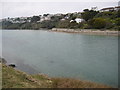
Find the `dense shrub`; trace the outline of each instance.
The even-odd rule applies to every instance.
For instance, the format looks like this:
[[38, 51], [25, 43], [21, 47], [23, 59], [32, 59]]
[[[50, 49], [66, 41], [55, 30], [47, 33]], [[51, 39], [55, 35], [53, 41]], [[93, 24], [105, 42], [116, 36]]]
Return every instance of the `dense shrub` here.
[[31, 18], [31, 22], [36, 22], [40, 20], [40, 17], [38, 16], [34, 16]]
[[106, 27], [106, 23], [107, 21], [105, 19], [101, 18], [95, 18], [89, 21], [89, 25], [92, 25], [90, 26], [96, 29], [101, 29]]
[[117, 26], [120, 26], [120, 18], [116, 18], [116, 22], [115, 22]]
[[69, 28], [70, 22], [69, 20], [63, 20], [65, 21], [60, 21], [57, 26], [59, 28]]
[[87, 21], [94, 18], [95, 15], [99, 13], [98, 11], [91, 10], [85, 9], [83, 13], [81, 15], [82, 18]]

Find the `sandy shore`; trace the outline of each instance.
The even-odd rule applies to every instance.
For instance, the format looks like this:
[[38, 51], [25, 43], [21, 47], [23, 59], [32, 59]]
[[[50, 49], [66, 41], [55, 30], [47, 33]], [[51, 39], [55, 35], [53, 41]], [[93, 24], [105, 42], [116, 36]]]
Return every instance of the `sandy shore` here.
[[86, 29], [71, 29], [57, 28], [52, 28], [54, 29], [48, 31], [53, 32], [60, 32], [73, 33], [87, 34], [90, 35], [110, 35], [119, 36], [120, 35], [119, 31], [115, 31], [105, 30], [104, 31], [97, 29], [98, 30]]

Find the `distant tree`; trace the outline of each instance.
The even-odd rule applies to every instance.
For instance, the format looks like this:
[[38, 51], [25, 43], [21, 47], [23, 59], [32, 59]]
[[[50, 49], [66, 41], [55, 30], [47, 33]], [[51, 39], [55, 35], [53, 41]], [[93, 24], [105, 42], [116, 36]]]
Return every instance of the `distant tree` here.
[[85, 20], [87, 21], [94, 18], [95, 15], [99, 13], [98, 11], [91, 10], [85, 9], [83, 13], [81, 13], [81, 17]]
[[89, 21], [89, 25], [91, 25], [91, 28], [100, 29], [107, 27], [106, 26], [106, 20], [103, 18], [95, 18]]
[[51, 19], [52, 21], [56, 21], [56, 22], [60, 21], [61, 18], [62, 20], [63, 16], [52, 16]]
[[39, 27], [44, 28], [51, 29], [55, 27], [57, 23], [58, 22], [47, 20], [42, 22], [41, 21], [41, 26]]
[[117, 12], [117, 17], [120, 17], [120, 8]]
[[22, 24], [17, 23], [13, 23], [15, 24], [12, 24], [6, 27], [9, 29], [20, 29], [21, 25]]
[[60, 21], [57, 26], [57, 28], [69, 28], [70, 22], [69, 20], [63, 20], [65, 21]]
[[78, 24], [78, 28], [83, 28], [81, 29], [86, 28], [85, 26], [86, 22], [81, 22], [79, 23]]
[[117, 26], [120, 26], [120, 18], [116, 18], [115, 22]]
[[45, 17], [51, 14], [43, 14], [44, 17], [45, 15]]
[[70, 18], [68, 19], [72, 20], [75, 20], [76, 18], [76, 14], [75, 16], [72, 12], [72, 14], [70, 14]]
[[100, 12], [94, 17], [96, 18], [100, 17], [105, 18], [109, 18], [113, 19], [117, 16], [115, 16], [116, 12], [112, 12], [109, 11], [105, 12]]
[[3, 21], [2, 24], [2, 26], [9, 26], [13, 24], [12, 22], [8, 21]]
[[77, 21], [74, 21], [69, 24], [69, 28], [76, 29], [74, 28], [78, 28], [78, 23], [75, 22]]
[[36, 22], [40, 20], [40, 17], [38, 16], [34, 16], [31, 18], [31, 22]]
[[32, 24], [27, 22], [23, 24], [22, 24], [20, 28], [23, 29], [31, 29], [32, 28]]
[[89, 11], [89, 9], [85, 9], [82, 11], [87, 12]]

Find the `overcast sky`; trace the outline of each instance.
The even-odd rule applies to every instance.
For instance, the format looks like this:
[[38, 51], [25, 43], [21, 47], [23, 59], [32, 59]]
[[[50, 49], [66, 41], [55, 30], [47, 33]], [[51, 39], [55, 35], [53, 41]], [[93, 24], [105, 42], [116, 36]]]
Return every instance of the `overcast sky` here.
[[91, 7], [93, 7], [97, 6], [98, 8], [99, 9], [107, 7], [117, 6], [119, 0], [0, 0], [0, 7], [2, 14], [1, 16], [0, 14], [0, 18], [15, 17], [20, 17], [24, 16], [23, 17], [36, 15], [40, 15], [46, 13], [54, 14], [57, 13], [63, 13], [76, 12], [80, 12], [84, 9], [89, 8], [87, 9], [91, 9]]

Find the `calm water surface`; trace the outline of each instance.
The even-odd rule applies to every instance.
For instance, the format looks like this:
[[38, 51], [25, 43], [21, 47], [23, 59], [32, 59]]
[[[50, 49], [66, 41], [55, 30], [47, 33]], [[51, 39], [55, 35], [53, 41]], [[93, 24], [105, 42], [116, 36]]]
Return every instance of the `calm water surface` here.
[[18, 69], [22, 70], [28, 73], [43, 73], [53, 77], [66, 77], [75, 78], [92, 81], [109, 85], [117, 87], [118, 81], [118, 37], [112, 36], [108, 36], [88, 35], [75, 34], [61, 33], [42, 31], [31, 31], [23, 30], [25, 31], [13, 30], [5, 30], [3, 31], [2, 32], [2, 54], [5, 59], [6, 59], [8, 63], [14, 63], [16, 64]]

